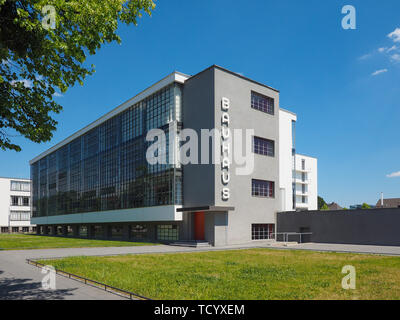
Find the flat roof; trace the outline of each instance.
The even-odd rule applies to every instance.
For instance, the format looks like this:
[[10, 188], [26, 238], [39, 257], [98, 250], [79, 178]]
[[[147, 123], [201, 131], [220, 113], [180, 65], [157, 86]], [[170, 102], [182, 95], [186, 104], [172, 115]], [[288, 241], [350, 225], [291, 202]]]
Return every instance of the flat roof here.
[[215, 64], [199, 72], [191, 77], [189, 78], [193, 78], [201, 74], [202, 73], [207, 71], [213, 68], [218, 69], [225, 72], [229, 73], [238, 77], [256, 84], [267, 88], [279, 93], [279, 90], [249, 78], [244, 76], [243, 75], [232, 71]]
[[298, 153], [295, 154], [302, 157], [311, 158], [317, 160], [318, 160], [318, 158], [311, 156], [306, 155]]
[[279, 110], [293, 115], [297, 117], [297, 114], [293, 112], [288, 110], [281, 107], [280, 106]]
[[24, 178], [8, 177], [1, 177], [0, 175], [0, 179], [5, 179], [14, 180], [18, 180], [31, 181], [30, 178]]

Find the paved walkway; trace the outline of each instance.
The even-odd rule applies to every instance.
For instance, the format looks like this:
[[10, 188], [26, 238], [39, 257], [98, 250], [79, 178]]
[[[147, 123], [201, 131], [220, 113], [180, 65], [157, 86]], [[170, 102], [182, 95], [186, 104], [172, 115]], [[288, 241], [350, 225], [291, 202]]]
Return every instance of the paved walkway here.
[[56, 279], [56, 290], [46, 290], [42, 289], [41, 282], [43, 275], [40, 269], [26, 263], [27, 258], [34, 259], [60, 257], [77, 256], [81, 255], [90, 256], [118, 255], [123, 254], [167, 253], [182, 252], [193, 252], [255, 248], [271, 248], [293, 250], [305, 250], [339, 252], [364, 253], [400, 256], [400, 247], [371, 246], [359, 245], [322, 244], [308, 243], [285, 247], [279, 244], [273, 244], [266, 242], [257, 242], [244, 245], [235, 245], [217, 248], [193, 248], [161, 245], [155, 246], [116, 247], [96, 248], [77, 248], [55, 249], [0, 251], [0, 300], [31, 299], [42, 299], [61, 300], [65, 299], [82, 300], [97, 300], [126, 299], [122, 297], [84, 284], [58, 275]]

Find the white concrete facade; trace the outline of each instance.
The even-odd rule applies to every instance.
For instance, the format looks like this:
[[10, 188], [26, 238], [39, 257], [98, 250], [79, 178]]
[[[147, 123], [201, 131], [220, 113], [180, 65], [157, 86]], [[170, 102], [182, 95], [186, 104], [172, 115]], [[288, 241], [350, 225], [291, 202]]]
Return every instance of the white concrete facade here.
[[295, 168], [293, 168], [293, 174], [295, 181], [296, 209], [303, 210], [318, 210], [318, 184], [317, 163], [317, 159], [315, 158], [299, 154], [295, 154]]
[[296, 153], [295, 142], [295, 124], [297, 120], [297, 115], [284, 109], [280, 109], [279, 128], [279, 138], [280, 142], [279, 155], [280, 189], [282, 202], [281, 205], [281, 211], [308, 210], [318, 210], [318, 174], [317, 159], [312, 157], [299, 154]]
[[35, 226], [31, 224], [30, 220], [31, 214], [31, 210], [30, 203], [31, 199], [30, 194], [30, 189], [31, 183], [29, 179], [11, 178], [4, 178], [0, 177], [0, 233], [17, 232], [32, 232]]

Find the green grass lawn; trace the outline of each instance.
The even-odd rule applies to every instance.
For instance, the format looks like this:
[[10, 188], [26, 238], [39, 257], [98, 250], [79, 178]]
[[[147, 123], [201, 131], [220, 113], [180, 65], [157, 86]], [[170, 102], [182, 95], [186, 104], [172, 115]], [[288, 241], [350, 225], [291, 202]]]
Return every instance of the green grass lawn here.
[[32, 249], [59, 248], [69, 248], [92, 247], [121, 247], [130, 246], [153, 245], [155, 243], [126, 242], [122, 241], [112, 241], [100, 240], [84, 239], [70, 238], [56, 237], [32, 235], [16, 234], [0, 234], [0, 250], [9, 250]]
[[[291, 250], [252, 249], [246, 250], [167, 254], [130, 255], [106, 257], [74, 257], [57, 260], [46, 260], [41, 262], [60, 269], [146, 296], [153, 299], [278, 299], [400, 299], [400, 258], [369, 255], [336, 253], [326, 253]], [[357, 275], [356, 290], [344, 290], [341, 286], [342, 279], [345, 275], [340, 272], [345, 265], [353, 265], [356, 269]]]

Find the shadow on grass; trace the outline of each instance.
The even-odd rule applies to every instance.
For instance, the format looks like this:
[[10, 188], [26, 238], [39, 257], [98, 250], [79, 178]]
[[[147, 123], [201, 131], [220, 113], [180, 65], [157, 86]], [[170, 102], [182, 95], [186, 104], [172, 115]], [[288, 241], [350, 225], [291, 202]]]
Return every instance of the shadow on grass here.
[[[31, 279], [0, 278], [0, 300], [62, 300], [69, 296], [73, 295], [73, 291], [77, 288], [70, 289], [54, 290], [43, 290], [41, 282], [35, 282]], [[0, 275], [4, 272], [0, 270]]]

